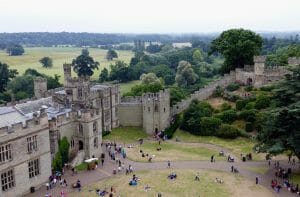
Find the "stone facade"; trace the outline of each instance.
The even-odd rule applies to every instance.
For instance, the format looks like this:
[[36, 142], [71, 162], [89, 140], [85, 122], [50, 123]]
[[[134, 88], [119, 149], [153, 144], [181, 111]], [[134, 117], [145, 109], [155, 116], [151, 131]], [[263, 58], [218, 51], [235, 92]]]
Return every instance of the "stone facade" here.
[[170, 95], [168, 90], [163, 90], [158, 93], [147, 93], [140, 97], [129, 97], [123, 98], [118, 108], [118, 114], [120, 121], [120, 126], [139, 126], [143, 127], [144, 131], [150, 134], [166, 129], [170, 123]]
[[39, 99], [45, 97], [47, 92], [47, 81], [46, 79], [41, 77], [38, 77], [34, 79], [34, 94], [36, 95], [34, 95], [36, 99]]
[[[12, 197], [21, 196], [29, 192], [31, 187], [37, 188], [46, 182], [51, 174], [51, 164], [48, 119], [47, 114], [43, 111], [33, 114], [35, 115], [28, 119], [24, 116], [24, 121], [9, 125], [0, 128], [0, 174], [1, 182], [0, 196]], [[2, 113], [1, 117], [9, 116], [10, 113], [19, 113], [15, 108], [14, 111], [10, 111], [6, 113]]]

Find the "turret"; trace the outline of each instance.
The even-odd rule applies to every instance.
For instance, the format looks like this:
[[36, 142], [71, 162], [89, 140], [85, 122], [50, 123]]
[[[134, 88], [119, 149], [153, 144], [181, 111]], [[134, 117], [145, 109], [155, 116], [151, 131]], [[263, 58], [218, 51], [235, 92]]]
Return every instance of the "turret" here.
[[34, 79], [34, 94], [37, 99], [39, 99], [45, 97], [47, 92], [47, 81], [46, 79], [41, 77], [38, 77]]
[[263, 75], [265, 66], [266, 56], [254, 56], [254, 69], [255, 75]]

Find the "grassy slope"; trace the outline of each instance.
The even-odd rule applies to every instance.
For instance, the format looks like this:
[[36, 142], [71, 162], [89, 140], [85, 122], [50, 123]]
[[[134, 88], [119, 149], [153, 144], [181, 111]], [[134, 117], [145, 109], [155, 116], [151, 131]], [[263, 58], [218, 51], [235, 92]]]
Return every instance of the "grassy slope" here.
[[179, 130], [177, 130], [174, 135], [174, 137], [178, 137], [181, 141], [186, 142], [193, 142], [198, 143], [196, 142], [204, 143], [208, 143], [218, 145], [223, 147], [231, 151], [237, 156], [239, 156], [242, 152], [243, 154], [252, 153], [254, 161], [255, 160], [261, 160], [265, 159], [264, 154], [254, 154], [253, 149], [254, 144], [255, 146], [255, 141], [246, 138], [228, 139], [224, 139], [216, 137], [208, 136], [197, 136], [190, 134], [190, 133]]
[[[135, 173], [140, 179], [137, 186], [129, 186], [128, 184], [131, 176], [119, 175], [113, 178], [108, 179], [83, 188], [82, 193], [75, 192], [70, 195], [75, 196], [85, 196], [96, 197], [95, 189], [102, 189], [107, 188], [108, 191], [112, 185], [116, 190], [116, 195], [131, 197], [142, 196], [156, 196], [160, 192], [165, 197], [171, 197], [178, 196], [183, 197], [200, 196], [221, 197], [234, 196], [232, 197], [242, 196], [246, 197], [255, 196], [264, 196], [266, 197], [273, 196], [271, 192], [261, 186], [243, 178], [238, 175], [216, 171], [192, 170], [176, 170], [178, 178], [174, 181], [167, 180], [167, 176], [174, 170], [169, 170], [143, 171]], [[218, 184], [214, 181], [216, 177], [222, 178], [224, 180], [224, 184]], [[193, 180], [197, 172], [200, 174], [200, 182]], [[148, 185], [152, 188], [147, 193], [144, 189], [145, 185]]]
[[[31, 68], [35, 69], [45, 74], [53, 76], [55, 74], [59, 74], [61, 77], [61, 81], [63, 81], [63, 72], [62, 65], [65, 63], [71, 63], [72, 59], [76, 58], [81, 52], [81, 48], [77, 48], [47, 47], [35, 47], [31, 48], [25, 48], [25, 54], [21, 56], [8, 56], [5, 52], [0, 50], [0, 61], [9, 64], [10, 68], [17, 69], [21, 75], [26, 69]], [[96, 61], [100, 62], [99, 70], [96, 70], [92, 78], [97, 79], [101, 71], [104, 67], [109, 68], [110, 64], [116, 61], [107, 61], [105, 57], [107, 50], [92, 48], [89, 49], [90, 54]], [[43, 68], [39, 62], [39, 59], [46, 56], [48, 56], [53, 59], [53, 68], [49, 69]], [[134, 54], [130, 51], [117, 51], [119, 58], [116, 60], [121, 60], [125, 62], [129, 63], [131, 58]]]

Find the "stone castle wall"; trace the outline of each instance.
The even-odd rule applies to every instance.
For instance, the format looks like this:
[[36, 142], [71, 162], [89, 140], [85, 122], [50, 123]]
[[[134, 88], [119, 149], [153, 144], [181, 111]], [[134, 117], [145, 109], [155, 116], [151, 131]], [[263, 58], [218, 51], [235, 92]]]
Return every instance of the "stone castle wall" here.
[[231, 70], [230, 74], [225, 74], [224, 77], [220, 78], [220, 79], [213, 82], [203, 88], [200, 89], [192, 94], [191, 95], [191, 96], [184, 100], [175, 104], [171, 109], [171, 116], [173, 116], [180, 113], [187, 108], [190, 104], [192, 100], [196, 99], [200, 101], [206, 100], [207, 99], [212, 95], [217, 86], [223, 87], [223, 88], [236, 81], [236, 72], [232, 71]]

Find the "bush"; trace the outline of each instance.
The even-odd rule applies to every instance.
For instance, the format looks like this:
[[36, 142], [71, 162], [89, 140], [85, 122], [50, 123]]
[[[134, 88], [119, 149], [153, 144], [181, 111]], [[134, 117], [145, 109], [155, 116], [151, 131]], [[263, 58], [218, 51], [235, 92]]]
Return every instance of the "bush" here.
[[229, 84], [226, 88], [226, 90], [231, 91], [231, 92], [236, 90], [239, 89], [240, 85], [237, 83], [233, 83]]
[[217, 86], [215, 90], [213, 92], [212, 96], [215, 97], [221, 97], [222, 96], [224, 91], [223, 88], [222, 88], [219, 86]]
[[275, 87], [276, 86], [264, 86], [259, 89], [262, 91], [268, 91], [268, 92], [272, 91]]
[[258, 113], [257, 110], [252, 109], [250, 110], [244, 110], [240, 112], [239, 117], [241, 119], [243, 119], [248, 122], [252, 122], [252, 123], [256, 121], [256, 114]]
[[250, 102], [246, 104], [245, 109], [250, 110], [250, 109], [254, 109], [256, 104], [254, 103], [256, 102]]
[[220, 126], [222, 122], [219, 118], [211, 117], [203, 117], [202, 119], [201, 117], [200, 126], [201, 130], [200, 134], [206, 136], [212, 136], [216, 135], [216, 133]]
[[102, 137], [103, 137], [110, 134], [112, 132], [110, 131], [103, 131], [102, 133]]
[[241, 131], [235, 127], [228, 124], [222, 124], [217, 132], [217, 136], [223, 138], [229, 138], [233, 139], [236, 138], [241, 135]]
[[182, 120], [181, 116], [177, 114], [176, 116], [175, 114], [174, 121], [169, 127], [165, 129], [164, 133], [167, 135], [168, 139], [171, 139], [173, 136], [175, 132], [179, 127], [182, 121]]
[[216, 117], [221, 119], [223, 122], [224, 123], [230, 123], [234, 122], [237, 118], [237, 115], [235, 110], [226, 110], [228, 111], [224, 111], [221, 113], [216, 115]]
[[251, 122], [246, 122], [245, 127], [245, 131], [248, 132], [249, 132], [253, 131], [253, 123]]
[[221, 106], [221, 111], [224, 111], [229, 110], [233, 107], [231, 105], [225, 102], [225, 104], [224, 102]]
[[262, 109], [266, 108], [270, 106], [270, 103], [271, 101], [269, 97], [264, 95], [261, 95], [257, 97], [255, 104], [255, 108], [258, 109]]
[[248, 101], [246, 100], [237, 100], [236, 103], [236, 109], [238, 110], [242, 110], [246, 105]]
[[4, 93], [0, 93], [0, 101], [1, 103], [10, 102], [11, 100], [11, 95], [7, 92], [2, 92]]
[[253, 86], [248, 86], [243, 89], [248, 92], [249, 92], [253, 90]]

